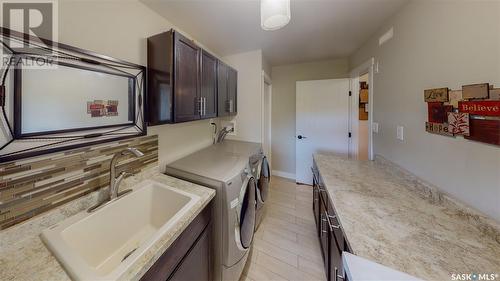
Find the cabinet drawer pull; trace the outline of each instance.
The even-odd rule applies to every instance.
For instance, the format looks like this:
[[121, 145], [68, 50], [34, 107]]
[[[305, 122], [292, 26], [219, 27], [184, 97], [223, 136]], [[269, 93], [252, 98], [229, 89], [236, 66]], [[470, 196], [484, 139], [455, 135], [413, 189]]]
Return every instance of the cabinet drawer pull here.
[[338, 281], [339, 279], [341, 280], [345, 280], [345, 277], [341, 275], [338, 274], [338, 270], [339, 271], [337, 267], [336, 266], [334, 272], [335, 276], [335, 279], [333, 280]]
[[335, 216], [332, 216], [325, 212], [325, 213], [327, 220], [328, 225], [331, 231], [333, 231], [333, 229], [340, 229], [340, 224], [334, 225], [333, 226], [330, 220], [330, 218], [335, 218]]

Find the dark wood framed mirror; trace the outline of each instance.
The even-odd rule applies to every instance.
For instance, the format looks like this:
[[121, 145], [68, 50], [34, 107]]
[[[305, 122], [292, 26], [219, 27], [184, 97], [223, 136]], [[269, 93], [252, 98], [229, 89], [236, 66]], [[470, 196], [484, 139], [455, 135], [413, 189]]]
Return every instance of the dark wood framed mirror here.
[[146, 134], [145, 110], [146, 92], [146, 67], [71, 46], [38, 38], [0, 27], [0, 42], [2, 46], [2, 56], [0, 94], [0, 162], [8, 161], [100, 143], [144, 135]]

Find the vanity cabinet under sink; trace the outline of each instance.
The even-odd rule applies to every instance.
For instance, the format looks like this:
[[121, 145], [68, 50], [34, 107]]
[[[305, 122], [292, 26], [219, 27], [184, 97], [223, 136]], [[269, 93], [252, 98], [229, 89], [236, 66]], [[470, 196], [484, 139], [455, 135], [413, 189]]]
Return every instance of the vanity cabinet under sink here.
[[[148, 91], [147, 106], [148, 112], [147, 116], [149, 125], [156, 125], [192, 121], [236, 114], [236, 97], [237, 71], [226, 65], [214, 56], [175, 30], [170, 31], [158, 34], [148, 38], [147, 46], [148, 54]], [[221, 69], [221, 65], [226, 66]]]

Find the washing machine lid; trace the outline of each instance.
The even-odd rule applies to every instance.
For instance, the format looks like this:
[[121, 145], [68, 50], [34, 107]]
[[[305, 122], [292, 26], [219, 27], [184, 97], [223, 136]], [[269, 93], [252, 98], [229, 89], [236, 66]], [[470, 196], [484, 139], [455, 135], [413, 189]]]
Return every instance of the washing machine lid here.
[[256, 185], [255, 178], [249, 175], [245, 181], [240, 193], [239, 199], [238, 212], [238, 223], [239, 231], [236, 232], [239, 233], [239, 237], [237, 237], [240, 241], [242, 247], [246, 249], [250, 247], [253, 240], [255, 230], [256, 218]]
[[213, 149], [224, 151], [230, 153], [237, 154], [247, 158], [253, 155], [260, 154], [262, 150], [262, 145], [259, 143], [242, 141], [232, 140], [225, 140], [221, 143], [218, 143], [212, 146]]
[[180, 170], [192, 174], [218, 181], [225, 182], [241, 172], [244, 168], [248, 160], [237, 154], [235, 154], [213, 149], [211, 147], [201, 150], [171, 163], [167, 165], [167, 170], [172, 169]]

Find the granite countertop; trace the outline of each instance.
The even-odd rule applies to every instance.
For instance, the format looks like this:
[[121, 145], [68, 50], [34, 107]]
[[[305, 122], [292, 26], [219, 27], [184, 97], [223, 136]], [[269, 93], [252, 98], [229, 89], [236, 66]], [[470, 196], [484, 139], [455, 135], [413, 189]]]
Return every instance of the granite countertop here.
[[[41, 231], [73, 215], [85, 210], [97, 202], [98, 191], [68, 203], [48, 212], [0, 232], [0, 280], [41, 280], [62, 281], [71, 280], [60, 264], [43, 243], [40, 238]], [[146, 179], [153, 180], [185, 191], [200, 196], [200, 200], [180, 219], [173, 231], [167, 233], [153, 245], [147, 251], [120, 279], [125, 280], [139, 280], [164, 252], [203, 209], [215, 195], [215, 190], [211, 189], [161, 174], [157, 167], [147, 169], [140, 173], [124, 180], [120, 186], [120, 190], [127, 189]]]
[[344, 232], [354, 254], [406, 273], [427, 280], [452, 280], [452, 274], [473, 273], [497, 274], [496, 279], [500, 278], [500, 227], [498, 223], [442, 193], [388, 161], [380, 158], [375, 161], [362, 161], [350, 160], [331, 154], [315, 154], [314, 159], [338, 216]]

